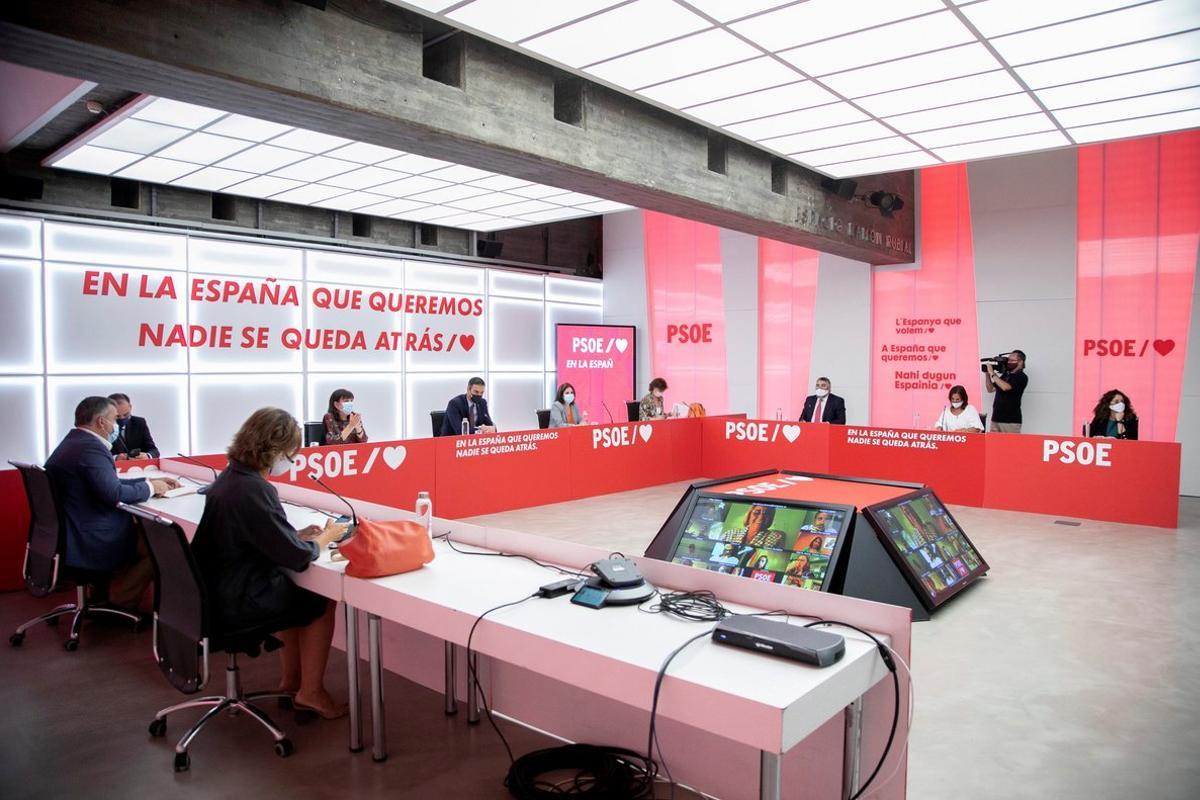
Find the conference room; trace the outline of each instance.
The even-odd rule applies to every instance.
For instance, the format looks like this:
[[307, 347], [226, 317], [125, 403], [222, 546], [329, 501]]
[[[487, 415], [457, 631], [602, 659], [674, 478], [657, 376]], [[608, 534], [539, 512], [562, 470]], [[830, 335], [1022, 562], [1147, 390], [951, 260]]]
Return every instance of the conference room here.
[[647, 0], [546, 4], [474, 0], [221, 0], [208, 4], [83, 1], [59, 7], [17, 2], [0, 11], [0, 398], [14, 413], [0, 435], [0, 627], [6, 797], [125, 797], [137, 792], [434, 798], [1069, 798], [1194, 797], [1200, 695], [1186, 679], [1196, 645], [1194, 574], [1200, 559], [1200, 285], [1200, 17], [1186, 0], [1038, 4], [1017, 0], [902, 2]]

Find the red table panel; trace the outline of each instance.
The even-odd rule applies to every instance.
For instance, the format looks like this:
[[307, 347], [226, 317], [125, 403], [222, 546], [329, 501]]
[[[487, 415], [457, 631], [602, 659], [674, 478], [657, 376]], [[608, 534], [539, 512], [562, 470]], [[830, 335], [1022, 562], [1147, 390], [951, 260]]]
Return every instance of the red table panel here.
[[436, 492], [434, 496], [434, 514], [441, 517], [460, 518], [574, 499], [569, 430], [553, 429], [431, 439], [435, 448]]
[[636, 489], [694, 478], [700, 460], [702, 420], [698, 418], [611, 425], [580, 426], [569, 431], [571, 469], [569, 477], [574, 497], [585, 497]]
[[829, 471], [829, 443], [830, 429], [837, 426], [794, 422], [750, 420], [722, 417], [704, 419], [699, 475], [717, 478], [724, 476], [770, 469], [779, 469], [824, 473]]
[[984, 450], [987, 434], [980, 434], [849, 426], [832, 426], [829, 442], [829, 473], [834, 474], [928, 484], [944, 502], [983, 506], [985, 465]]

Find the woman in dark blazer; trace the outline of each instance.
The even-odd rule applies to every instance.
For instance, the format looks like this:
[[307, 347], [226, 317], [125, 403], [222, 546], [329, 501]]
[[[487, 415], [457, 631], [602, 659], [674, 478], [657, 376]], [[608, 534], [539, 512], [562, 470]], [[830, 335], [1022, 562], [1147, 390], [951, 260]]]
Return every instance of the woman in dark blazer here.
[[346, 713], [324, 689], [323, 679], [334, 627], [335, 603], [295, 585], [285, 570], [304, 571], [331, 542], [343, 535], [345, 527], [331, 521], [322, 528], [314, 525], [297, 532], [289, 523], [275, 488], [266, 478], [287, 472], [301, 443], [301, 427], [286, 410], [265, 407], [253, 413], [237, 433], [228, 451], [229, 465], [208, 488], [204, 511], [191, 546], [207, 589], [211, 615], [218, 630], [234, 631], [253, 628], [279, 633], [283, 641], [281, 691], [295, 692], [295, 706], [333, 719]]
[[1088, 429], [1088, 436], [1093, 437], [1104, 437], [1134, 440], [1138, 440], [1138, 420], [1128, 396], [1114, 388], [1103, 395], [1094, 410], [1093, 418]]

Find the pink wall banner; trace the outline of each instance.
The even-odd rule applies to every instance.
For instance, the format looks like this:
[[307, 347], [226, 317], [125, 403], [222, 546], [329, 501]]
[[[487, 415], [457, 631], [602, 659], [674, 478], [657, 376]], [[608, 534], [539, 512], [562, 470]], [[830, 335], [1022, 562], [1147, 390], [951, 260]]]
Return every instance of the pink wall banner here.
[[762, 419], [799, 419], [808, 392], [817, 281], [820, 252], [760, 237], [758, 241], [759, 313], [758, 417]]
[[[651, 373], [667, 380], [666, 404], [701, 402], [709, 415], [728, 411], [724, 299], [719, 231], [716, 227], [664, 214], [647, 211], [644, 218], [645, 266], [652, 360]], [[638, 387], [640, 396], [647, 387]]]
[[1200, 130], [1181, 133], [1082, 147], [1078, 151], [1078, 226], [1074, 426], [1076, 431], [1091, 420], [1100, 397], [1111, 388], [1125, 392], [1139, 419], [1139, 439], [1174, 442], [1180, 406], [1200, 230]]
[[873, 274], [873, 307], [871, 424], [907, 428], [932, 428], [946, 405], [949, 389], [957, 383], [966, 387], [969, 402], [978, 409], [983, 402], [979, 365], [975, 286], [967, 170], [965, 163], [921, 170], [920, 179], [920, 220], [921, 252], [919, 270], [877, 271]]
[[635, 326], [561, 324], [556, 325], [556, 379], [558, 386], [568, 382], [576, 389], [576, 406], [594, 422], [623, 422], [626, 418], [626, 401], [640, 398], [640, 393], [635, 385], [636, 365], [636, 330]]

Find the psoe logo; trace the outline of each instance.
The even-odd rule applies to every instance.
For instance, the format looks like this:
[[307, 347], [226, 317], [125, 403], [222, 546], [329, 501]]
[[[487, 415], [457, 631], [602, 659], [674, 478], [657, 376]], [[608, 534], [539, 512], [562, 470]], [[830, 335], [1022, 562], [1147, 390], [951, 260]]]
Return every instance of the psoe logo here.
[[647, 423], [636, 425], [598, 426], [592, 429], [592, 441], [593, 449], [636, 446], [639, 442], [648, 443], [653, 434], [653, 426]]
[[[379, 460], [388, 468], [394, 471], [400, 467], [406, 459], [407, 451], [404, 445], [376, 445], [368, 448], [318, 448], [298, 453], [288, 474], [291, 481], [295, 481], [298, 475], [308, 476], [315, 473], [321, 479], [329, 478], [350, 477], [369, 474]], [[360, 459], [365, 454], [365, 463]]]
[[628, 339], [623, 337], [617, 337], [606, 339], [602, 337], [572, 337], [572, 343], [571, 352], [576, 353], [598, 354], [609, 353], [615, 350], [620, 353], [625, 353], [629, 345]]
[[732, 441], [759, 442], [775, 442], [782, 436], [788, 443], [794, 443], [801, 434], [801, 427], [797, 424], [790, 424], [762, 422], [734, 421], [726, 421], [725, 426], [725, 439]]
[[1044, 439], [1043, 444], [1043, 462], [1048, 462], [1056, 460], [1064, 464], [1076, 464], [1086, 466], [1111, 467], [1111, 443], [1095, 443], [1088, 441], [1079, 442]]

